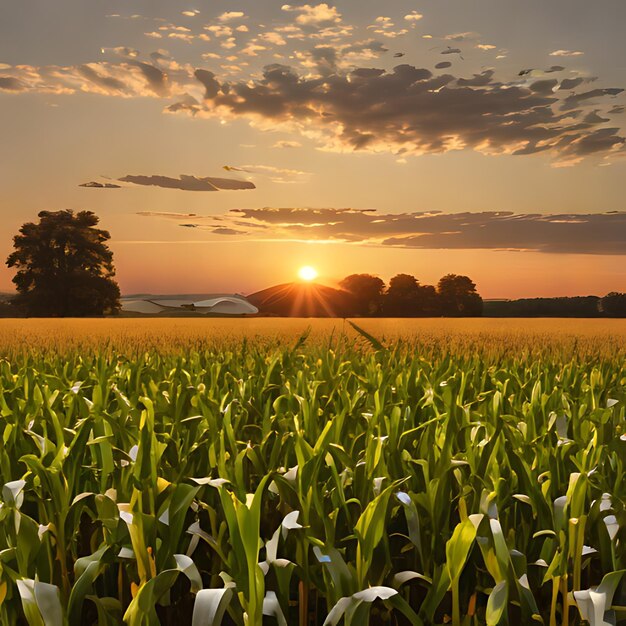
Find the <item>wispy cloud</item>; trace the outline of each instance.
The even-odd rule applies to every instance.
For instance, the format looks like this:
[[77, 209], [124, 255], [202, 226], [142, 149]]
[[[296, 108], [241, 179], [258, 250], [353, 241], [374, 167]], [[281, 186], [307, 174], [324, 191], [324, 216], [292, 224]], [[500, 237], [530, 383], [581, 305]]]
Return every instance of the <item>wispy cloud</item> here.
[[216, 228], [236, 230], [239, 236], [257, 240], [314, 241], [428, 249], [482, 249], [527, 251], [560, 254], [626, 255], [626, 212], [571, 214], [517, 214], [510, 212], [447, 213], [439, 212], [424, 212], [393, 214], [378, 213], [374, 210], [283, 208], [266, 207], [258, 209], [236, 209], [221, 215], [182, 215], [163, 213], [141, 213], [145, 216], [173, 220], [184, 226], [189, 226], [188, 218], [193, 216], [193, 227], [214, 232]]
[[291, 140], [278, 140], [273, 146], [274, 148], [281, 149], [290, 149], [302, 147], [302, 145], [300, 142]]
[[245, 13], [241, 11], [229, 11], [221, 14], [218, 18], [219, 21], [224, 22], [229, 22], [239, 20], [247, 18], [246, 17]]
[[106, 182], [91, 181], [89, 182], [78, 185], [81, 187], [89, 188], [104, 189], [118, 189], [122, 187], [114, 183]]
[[227, 171], [239, 172], [255, 176], [262, 176], [268, 178], [271, 182], [280, 183], [293, 183], [306, 182], [311, 175], [311, 172], [265, 165], [248, 165], [230, 166], [228, 165], [223, 167]]
[[253, 182], [234, 179], [214, 177], [199, 177], [187, 175], [182, 175], [178, 178], [174, 178], [160, 175], [127, 175], [120, 178], [120, 181], [137, 185], [148, 186], [154, 186], [162, 188], [183, 190], [188, 191], [209, 191], [232, 190], [248, 190], [256, 188]]
[[584, 55], [584, 52], [580, 51], [576, 51], [559, 49], [554, 51], [550, 53], [550, 56], [559, 57], [575, 57]]

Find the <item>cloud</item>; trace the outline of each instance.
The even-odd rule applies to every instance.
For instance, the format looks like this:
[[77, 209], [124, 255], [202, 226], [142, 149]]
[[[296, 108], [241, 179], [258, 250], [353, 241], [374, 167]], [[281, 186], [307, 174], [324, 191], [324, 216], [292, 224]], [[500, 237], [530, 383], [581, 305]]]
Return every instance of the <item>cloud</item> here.
[[221, 14], [217, 19], [222, 22], [228, 22], [236, 20], [245, 19], [246, 17], [244, 12], [238, 11], [229, 11]]
[[302, 147], [301, 143], [297, 141], [284, 140], [280, 140], [275, 143], [272, 147], [279, 149], [290, 149]]
[[108, 54], [125, 58], [137, 58], [141, 53], [136, 49], [124, 46], [117, 46], [119, 47], [105, 48], [101, 48], [102, 54]]
[[295, 55], [303, 67], [310, 70], [315, 69], [323, 77], [353, 68], [356, 61], [365, 61], [377, 58], [389, 50], [383, 43], [374, 39], [368, 39], [351, 43], [342, 44], [334, 43], [333, 45], [319, 44], [312, 49], [304, 51], [296, 51]]
[[35, 66], [21, 65], [7, 70], [7, 74], [0, 77], [0, 90], [70, 95], [79, 92], [120, 97], [168, 97], [172, 92], [167, 73], [154, 65], [132, 59], [127, 60], [113, 63], [104, 61], [71, 66]]
[[555, 79], [546, 79], [533, 82], [529, 87], [532, 92], [543, 95], [551, 95], [559, 83], [559, 81]]
[[558, 84], [556, 80], [535, 81], [530, 85], [496, 80], [494, 70], [486, 70], [469, 78], [456, 78], [449, 74], [434, 75], [431, 71], [405, 64], [396, 66], [392, 71], [365, 67], [346, 72], [330, 72], [326, 75], [309, 77], [283, 65], [266, 66], [261, 79], [214, 84], [213, 95], [206, 100], [204, 114], [246, 119], [263, 128], [294, 130], [315, 139], [327, 150], [348, 151], [391, 152], [399, 155], [441, 153], [465, 148], [488, 154], [513, 154], [524, 155], [548, 152], [558, 161], [573, 161], [592, 153], [591, 146], [595, 146], [597, 153], [622, 149], [625, 141], [618, 128], [607, 129], [601, 133], [575, 121], [590, 101], [619, 94], [620, 89], [600, 89], [564, 97], [553, 91]]
[[562, 102], [561, 109], [564, 110], [571, 110], [581, 106], [584, 103], [608, 96], [616, 96], [623, 92], [624, 90], [620, 88], [607, 88], [603, 89], [597, 89], [591, 90], [581, 93], [568, 95]]
[[476, 39], [480, 37], [479, 33], [471, 31], [466, 32], [454, 33], [446, 35], [442, 38], [445, 40], [458, 42]]
[[410, 31], [404, 27], [395, 31], [395, 24], [390, 17], [380, 16], [375, 19], [375, 23], [369, 26], [368, 29], [372, 29], [374, 33], [390, 38], [396, 38], [406, 34]]
[[[244, 74], [245, 61], [240, 54], [229, 56], [230, 65], [222, 65], [221, 76], [207, 69], [181, 65], [162, 52], [149, 63], [133, 57], [74, 66], [4, 66], [0, 75], [0, 90], [13, 93], [30, 92], [53, 94], [90, 93], [122, 98], [153, 97], [170, 100], [164, 106], [166, 113], [185, 113], [198, 118], [243, 119], [260, 128], [296, 133], [315, 141], [321, 150], [387, 152], [402, 157], [467, 149], [485, 154], [550, 155], [556, 162], [571, 164], [590, 154], [626, 153], [624, 133], [602, 106], [624, 90], [614, 87], [575, 91], [592, 77], [565, 78], [559, 83], [547, 75], [562, 69], [554, 65], [533, 81], [530, 76], [501, 79], [493, 68], [466, 77], [446, 72], [451, 66], [447, 60], [435, 65], [436, 72], [405, 63], [390, 70], [369, 66], [362, 59], [377, 57], [388, 50], [380, 41], [370, 40], [317, 44], [307, 53], [294, 52], [299, 68], [276, 64], [266, 66], [261, 74]], [[325, 22], [341, 18], [326, 5], [288, 6], [288, 10], [311, 19], [314, 14]], [[585, 117], [592, 110], [601, 111], [606, 129]], [[254, 43], [254, 37], [247, 42], [248, 55], [269, 48]], [[460, 48], [447, 47], [440, 54], [460, 54]], [[473, 33], [457, 33], [454, 37], [468, 37]], [[231, 45], [229, 36], [221, 44]], [[204, 55], [213, 60], [215, 52]], [[220, 23], [218, 29], [231, 28]]]
[[341, 15], [334, 6], [332, 7], [325, 3], [314, 5], [307, 4], [300, 6], [294, 6], [286, 4], [281, 7], [283, 11], [294, 12], [298, 14], [296, 18], [296, 23], [302, 26], [313, 26], [320, 27], [331, 26], [341, 22]]
[[28, 86], [23, 82], [17, 78], [10, 76], [0, 76], [0, 90], [12, 91], [15, 92], [24, 91], [28, 89]]
[[105, 182], [105, 183], [94, 181], [89, 182], [78, 185], [81, 187], [89, 188], [110, 189], [117, 189], [122, 187], [116, 184], [112, 183]]
[[221, 87], [219, 82], [217, 81], [213, 72], [202, 69], [197, 69], [194, 73], [195, 78], [203, 85], [205, 90], [204, 97], [206, 99], [211, 99], [216, 97], [219, 92]]
[[423, 15], [414, 10], [409, 14], [405, 15], [404, 18], [406, 21], [415, 22], [421, 20], [423, 17]]
[[518, 214], [510, 212], [469, 212], [459, 213], [425, 212], [386, 214], [373, 210], [292, 208], [277, 208], [268, 207], [256, 209], [234, 209], [222, 215], [210, 216], [143, 212], [145, 216], [173, 219], [179, 221], [194, 217], [194, 227], [205, 229], [225, 229], [230, 234], [252, 237], [256, 240], [315, 241], [423, 249], [479, 249], [527, 251], [560, 254], [626, 255], [626, 212], [571, 214]]
[[578, 77], [579, 78], [567, 79], [563, 79], [559, 87], [560, 90], [573, 90], [584, 82], [584, 78]]
[[229, 236], [246, 234], [246, 231], [231, 228], [223, 227], [213, 228], [212, 231], [214, 234], [225, 235]]
[[288, 183], [305, 182], [310, 175], [310, 172], [265, 165], [251, 165], [231, 166], [227, 165], [222, 168], [228, 171], [239, 172], [254, 175], [258, 175], [266, 177], [272, 182], [277, 183]]
[[581, 56], [585, 53], [581, 51], [575, 51], [559, 49], [554, 51], [550, 53], [550, 56], [559, 57], [572, 57]]
[[151, 186], [189, 191], [208, 191], [231, 190], [247, 190], [256, 188], [252, 182], [233, 179], [210, 177], [198, 177], [186, 175], [181, 175], [179, 179], [164, 176], [154, 175], [126, 175], [118, 180], [125, 182], [132, 183], [136, 185]]

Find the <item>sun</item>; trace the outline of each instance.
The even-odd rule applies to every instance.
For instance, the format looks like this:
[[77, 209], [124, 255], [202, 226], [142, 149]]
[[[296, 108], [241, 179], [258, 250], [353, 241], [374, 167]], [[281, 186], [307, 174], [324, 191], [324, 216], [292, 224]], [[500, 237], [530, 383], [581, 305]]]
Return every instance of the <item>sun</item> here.
[[299, 278], [304, 281], [309, 282], [314, 281], [318, 277], [318, 273], [316, 269], [310, 266], [304, 266], [299, 269], [298, 274]]

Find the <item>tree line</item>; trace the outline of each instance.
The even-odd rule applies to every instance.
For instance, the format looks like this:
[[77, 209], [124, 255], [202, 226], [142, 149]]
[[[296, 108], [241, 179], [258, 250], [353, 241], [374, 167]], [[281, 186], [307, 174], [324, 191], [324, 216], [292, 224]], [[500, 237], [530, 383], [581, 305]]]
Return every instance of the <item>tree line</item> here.
[[484, 306], [484, 315], [490, 317], [560, 317], [583, 318], [601, 318], [605, 317], [616, 318], [626, 317], [626, 293], [612, 292], [602, 297], [592, 296], [542, 298], [528, 298], [513, 300], [503, 300], [485, 301]]
[[340, 287], [352, 295], [354, 314], [366, 317], [431, 317], [435, 316], [458, 317], [472, 317], [481, 316], [483, 311], [483, 301], [476, 289], [476, 285], [468, 276], [451, 274], [442, 277], [436, 285], [422, 285], [413, 275], [402, 273], [391, 278], [388, 287], [380, 277], [367, 274], [353, 274], [340, 281]]

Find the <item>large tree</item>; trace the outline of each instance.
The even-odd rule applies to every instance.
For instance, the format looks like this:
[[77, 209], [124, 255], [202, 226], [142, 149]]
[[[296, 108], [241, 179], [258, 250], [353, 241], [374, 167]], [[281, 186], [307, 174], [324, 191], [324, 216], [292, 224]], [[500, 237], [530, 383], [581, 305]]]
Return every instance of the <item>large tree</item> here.
[[7, 266], [16, 268], [17, 272], [13, 280], [17, 288], [16, 304], [22, 307], [27, 314], [33, 316], [93, 316], [118, 312], [120, 292], [114, 277], [113, 255], [106, 243], [111, 238], [107, 231], [96, 228], [100, 219], [92, 212], [64, 210], [55, 212], [43, 211], [38, 214], [39, 223], [28, 222], [22, 226], [18, 235], [14, 237], [14, 252], [7, 258]]
[[354, 303], [355, 314], [363, 316], [372, 316], [376, 315], [380, 312], [385, 284], [380, 278], [367, 274], [354, 274], [345, 278], [339, 283], [342, 289], [352, 294]]
[[452, 274], [448, 274], [440, 279], [437, 288], [441, 308], [441, 312], [444, 316], [461, 317], [469, 317], [482, 315], [483, 303], [482, 299], [476, 290], [476, 286], [472, 280], [466, 276]]
[[435, 288], [429, 285], [421, 285], [414, 276], [406, 274], [398, 274], [391, 279], [384, 300], [384, 313], [389, 316], [396, 317], [407, 317], [430, 316], [439, 314], [438, 298]]

